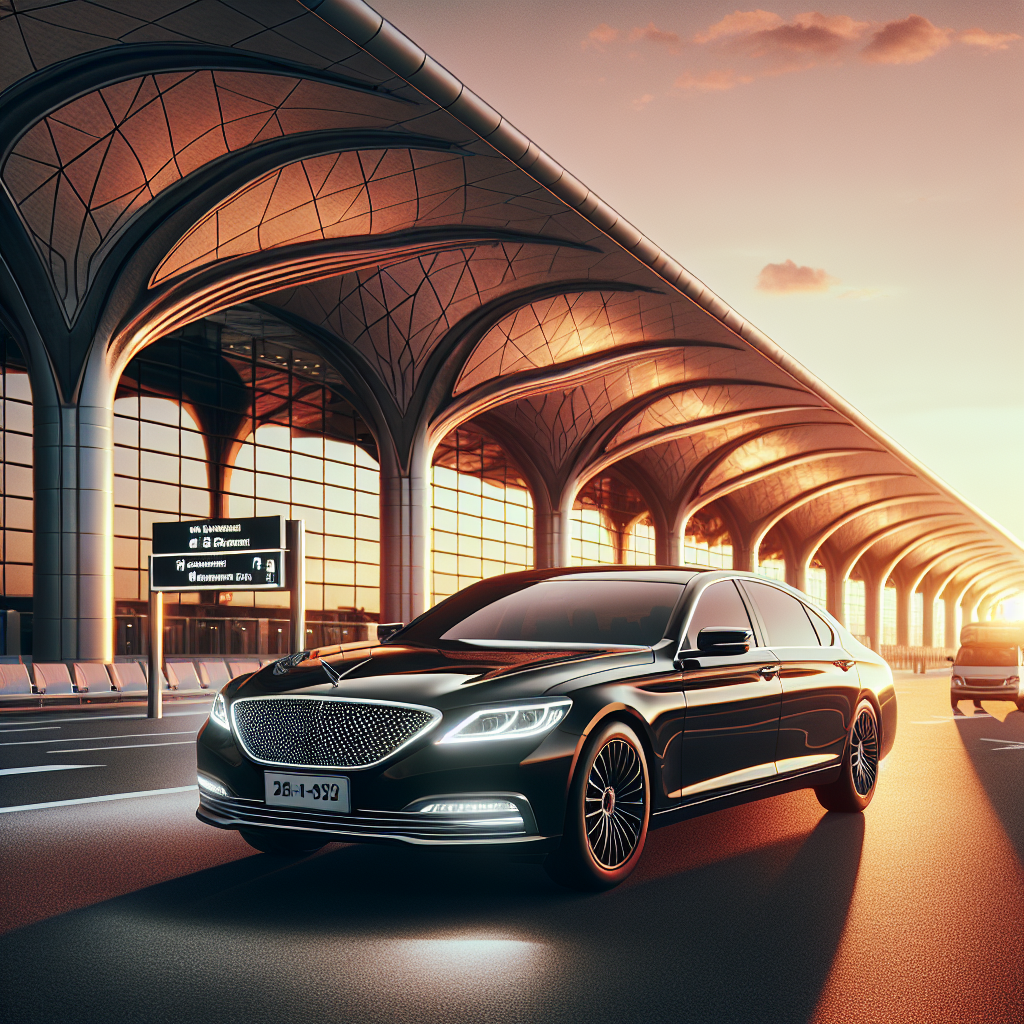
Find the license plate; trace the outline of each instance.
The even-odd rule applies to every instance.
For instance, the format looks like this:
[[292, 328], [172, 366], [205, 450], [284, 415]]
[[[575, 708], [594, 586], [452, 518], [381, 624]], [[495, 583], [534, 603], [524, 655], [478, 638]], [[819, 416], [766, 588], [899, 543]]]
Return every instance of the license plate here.
[[274, 806], [324, 810], [342, 814], [350, 813], [350, 791], [349, 778], [342, 776], [322, 776], [289, 774], [265, 772], [265, 803], [269, 806]]

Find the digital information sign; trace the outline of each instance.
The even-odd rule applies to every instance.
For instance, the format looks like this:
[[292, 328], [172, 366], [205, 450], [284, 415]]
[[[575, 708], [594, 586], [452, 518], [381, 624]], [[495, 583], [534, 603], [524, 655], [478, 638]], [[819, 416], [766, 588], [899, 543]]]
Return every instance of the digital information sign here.
[[153, 554], [150, 560], [150, 588], [153, 592], [215, 590], [277, 590], [286, 588], [284, 529], [283, 516], [233, 519], [197, 520], [175, 523], [153, 523]]
[[281, 550], [285, 547], [283, 516], [264, 516], [251, 518], [197, 520], [182, 522], [156, 522], [152, 524], [153, 537], [152, 550], [153, 555], [217, 552]]

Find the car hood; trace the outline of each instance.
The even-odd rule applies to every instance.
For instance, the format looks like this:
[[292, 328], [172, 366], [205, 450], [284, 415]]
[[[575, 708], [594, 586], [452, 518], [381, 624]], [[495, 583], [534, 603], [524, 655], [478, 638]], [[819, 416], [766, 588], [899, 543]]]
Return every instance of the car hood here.
[[[227, 690], [230, 698], [295, 694], [369, 699], [425, 704], [443, 709], [488, 701], [536, 697], [576, 679], [619, 669], [631, 669], [653, 664], [655, 656], [650, 649], [570, 650], [536, 650], [474, 649], [467, 645], [458, 649], [439, 649], [393, 645], [376, 646], [356, 644], [321, 658], [314, 656], [285, 672], [276, 674], [270, 665]], [[333, 684], [324, 668], [324, 663], [341, 677]]]

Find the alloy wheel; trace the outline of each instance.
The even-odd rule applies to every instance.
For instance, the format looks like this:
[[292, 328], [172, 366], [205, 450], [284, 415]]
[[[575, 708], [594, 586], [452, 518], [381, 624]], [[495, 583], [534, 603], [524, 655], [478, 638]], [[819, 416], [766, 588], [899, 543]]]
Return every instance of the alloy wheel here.
[[878, 769], [878, 732], [874, 714], [866, 707], [862, 707], [854, 724], [851, 737], [852, 750], [851, 755], [851, 765], [854, 788], [861, 797], [867, 796], [874, 786]]
[[631, 744], [622, 739], [613, 738], [603, 746], [594, 760], [587, 781], [584, 812], [587, 841], [595, 861], [605, 870], [614, 870], [630, 859], [639, 841], [643, 827], [646, 798], [644, 772], [640, 754]]

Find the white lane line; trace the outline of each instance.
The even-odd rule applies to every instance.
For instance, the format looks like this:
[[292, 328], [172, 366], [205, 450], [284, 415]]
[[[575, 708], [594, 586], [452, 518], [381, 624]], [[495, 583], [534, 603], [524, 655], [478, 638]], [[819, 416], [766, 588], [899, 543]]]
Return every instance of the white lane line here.
[[1024, 742], [1020, 741], [990, 738], [986, 738], [982, 737], [981, 739], [987, 742], [1009, 744], [1005, 746], [989, 748], [993, 750], [1024, 750]]
[[29, 741], [8, 741], [0, 743], [0, 747], [18, 745], [38, 745], [56, 742], [80, 742], [84, 740], [98, 740], [118, 738], [136, 738], [147, 737], [152, 738], [165, 735], [196, 735], [196, 730], [179, 730], [177, 731], [163, 731], [150, 733], [116, 734], [109, 736], [85, 736], [59, 739], [53, 738]]
[[[46, 721], [57, 721], [69, 723], [77, 723], [91, 721], [122, 719], [148, 719], [145, 713], [113, 715], [83, 714], [79, 713], [75, 714], [63, 714], [58, 718], [44, 718], [34, 717], [26, 720], [35, 722]], [[209, 709], [195, 711], [164, 711], [163, 717], [209, 716]]]
[[45, 752], [48, 754], [59, 754], [75, 752], [83, 752], [102, 751], [114, 749], [131, 749], [145, 747], [152, 747], [170, 745], [190, 745], [195, 741], [189, 740], [187, 741], [172, 741], [164, 743], [148, 743], [128, 745], [115, 745], [87, 748], [74, 748], [70, 750], [52, 750]]
[[0, 733], [15, 733], [35, 731], [49, 731], [60, 730], [60, 726], [34, 726], [30, 727], [25, 727], [6, 729], [0, 729]]
[[105, 767], [105, 765], [76, 765], [46, 765], [14, 768], [0, 769], [0, 775], [11, 775], [55, 771], [88, 768]]
[[33, 804], [4, 807], [0, 807], [0, 814], [44, 809], [141, 797], [181, 793], [198, 790], [197, 785], [186, 786], [163, 789], [115, 794]]

